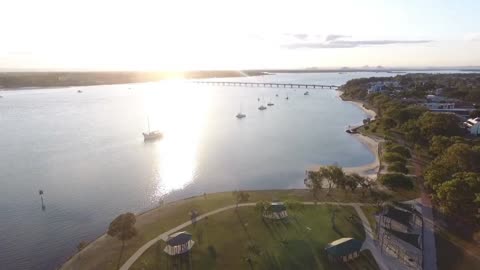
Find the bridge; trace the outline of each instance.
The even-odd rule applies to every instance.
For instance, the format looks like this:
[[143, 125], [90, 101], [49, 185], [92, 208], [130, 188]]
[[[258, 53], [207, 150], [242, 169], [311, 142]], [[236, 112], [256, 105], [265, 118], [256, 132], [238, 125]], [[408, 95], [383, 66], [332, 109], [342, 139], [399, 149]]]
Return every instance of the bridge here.
[[228, 86], [251, 87], [260, 87], [283, 88], [304, 88], [309, 89], [307, 88], [335, 89], [339, 87], [335, 85], [312, 84], [307, 84], [285, 83], [280, 83], [258, 82], [249, 82], [229, 81], [190, 81], [191, 83], [200, 84], [211, 85], [224, 86]]

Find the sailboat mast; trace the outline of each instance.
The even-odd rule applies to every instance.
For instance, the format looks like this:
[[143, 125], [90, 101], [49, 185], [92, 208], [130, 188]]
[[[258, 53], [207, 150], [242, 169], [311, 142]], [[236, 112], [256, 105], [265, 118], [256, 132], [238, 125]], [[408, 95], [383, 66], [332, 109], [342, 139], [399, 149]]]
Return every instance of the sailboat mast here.
[[148, 133], [149, 132], [150, 134], [150, 128], [149, 117], [147, 117]]

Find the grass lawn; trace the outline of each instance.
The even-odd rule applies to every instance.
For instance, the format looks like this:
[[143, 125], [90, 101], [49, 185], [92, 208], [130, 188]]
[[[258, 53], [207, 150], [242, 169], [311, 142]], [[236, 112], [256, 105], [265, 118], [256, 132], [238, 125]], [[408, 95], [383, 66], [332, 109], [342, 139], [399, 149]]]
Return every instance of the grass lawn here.
[[[443, 231], [435, 234], [436, 241], [437, 255], [437, 264], [439, 270], [446, 270], [450, 269], [463, 270], [480, 269], [480, 249], [477, 244], [473, 243], [460, 239], [449, 233]], [[467, 254], [466, 250], [470, 251]], [[455, 242], [456, 244], [452, 243]]]
[[378, 269], [374, 260], [368, 252], [363, 253], [360, 258], [346, 265], [334, 265], [329, 263], [324, 254], [323, 250], [326, 244], [341, 237], [353, 237], [362, 241], [365, 236], [360, 220], [352, 207], [324, 206], [306, 206], [304, 210], [294, 212], [290, 211], [290, 218], [286, 221], [271, 221], [263, 220], [260, 214], [252, 207], [247, 207], [226, 211], [210, 217], [186, 228], [188, 232], [192, 233], [196, 243], [190, 255], [183, 255], [179, 257], [171, 257], [163, 252], [166, 243], [161, 241], [146, 251], [130, 269], [191, 269], [263, 269]]
[[362, 206], [361, 208], [368, 220], [373, 231], [375, 232], [376, 228], [376, 224], [375, 215], [378, 211], [380, 209], [376, 206]]
[[[201, 214], [225, 206], [234, 204], [234, 200], [231, 192], [224, 192], [222, 193], [208, 194], [206, 198], [200, 196], [172, 202], [138, 215], [137, 220], [136, 227], [138, 231], [138, 236], [126, 242], [122, 257], [120, 259], [120, 264], [122, 264], [139, 248], [144, 244], [158, 235], [184, 222], [189, 220], [189, 211], [196, 210]], [[107, 236], [102, 236], [74, 256], [62, 266], [61, 270], [74, 269], [88, 269], [117, 270], [118, 260], [121, 248], [121, 241]], [[279, 190], [247, 191], [250, 195], [249, 202], [254, 202], [262, 200], [269, 201], [275, 199], [279, 200], [294, 199], [301, 201], [313, 201], [312, 193], [307, 190]], [[362, 202], [369, 203], [373, 202], [367, 191], [363, 197], [360, 189], [354, 193], [333, 189], [327, 197], [324, 190], [319, 197], [319, 201], [356, 202]], [[405, 200], [415, 198], [410, 192], [403, 194], [402, 192], [392, 193], [392, 199], [401, 200]], [[109, 226], [106, 224], [105, 232]]]

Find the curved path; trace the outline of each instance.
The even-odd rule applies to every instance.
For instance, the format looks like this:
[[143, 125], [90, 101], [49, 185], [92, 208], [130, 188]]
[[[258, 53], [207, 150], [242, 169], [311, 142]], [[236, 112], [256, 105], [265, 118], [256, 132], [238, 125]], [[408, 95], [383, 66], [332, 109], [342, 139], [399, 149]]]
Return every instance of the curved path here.
[[[303, 202], [304, 205], [327, 204], [333, 205], [348, 206], [353, 206], [361, 220], [366, 233], [365, 239], [365, 243], [370, 243], [366, 246], [364, 243], [363, 249], [370, 249], [381, 270], [388, 269], [383, 262], [383, 259], [373, 243], [373, 236], [371, 228], [369, 223], [366, 217], [360, 207], [364, 205], [370, 205], [372, 204], [358, 203], [352, 203], [330, 202]], [[156, 243], [160, 240], [166, 241], [170, 235], [192, 224], [191, 220], [183, 223], [159, 235], [153, 239], [146, 243], [141, 247], [121, 266], [120, 270], [128, 270], [140, 257], [145, 251]], [[237, 207], [235, 204], [227, 206], [208, 212], [197, 217], [196, 221], [202, 220], [206, 217]], [[238, 205], [238, 207], [255, 206], [257, 203], [243, 203]]]

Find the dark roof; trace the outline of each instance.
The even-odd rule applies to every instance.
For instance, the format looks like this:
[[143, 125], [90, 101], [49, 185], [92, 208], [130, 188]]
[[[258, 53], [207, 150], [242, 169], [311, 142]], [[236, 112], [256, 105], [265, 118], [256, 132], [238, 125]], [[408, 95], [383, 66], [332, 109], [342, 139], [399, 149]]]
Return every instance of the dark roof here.
[[192, 239], [192, 235], [186, 232], [179, 232], [170, 236], [168, 240], [166, 241], [168, 245], [172, 246], [176, 246], [181, 245], [186, 243]]
[[272, 212], [279, 212], [286, 211], [286, 208], [284, 204], [282, 203], [272, 203], [269, 207], [268, 209]]
[[352, 238], [341, 238], [329, 244], [325, 249], [326, 252], [331, 255], [339, 257], [351, 254], [356, 251], [360, 251], [363, 242]]
[[421, 249], [419, 242], [419, 238], [420, 236], [421, 235], [417, 234], [406, 233], [390, 229], [384, 227], [385, 231], [386, 231], [394, 236], [399, 239], [403, 240], [403, 241], [408, 243], [419, 249]]
[[383, 215], [388, 218], [389, 218], [407, 226], [410, 226], [410, 221], [412, 214], [411, 212], [404, 211], [393, 207], [388, 207], [387, 210], [386, 214]]
[[413, 204], [407, 203], [397, 202], [393, 202], [394, 205], [398, 207], [408, 211], [419, 216], [421, 216], [421, 213], [417, 210]]

